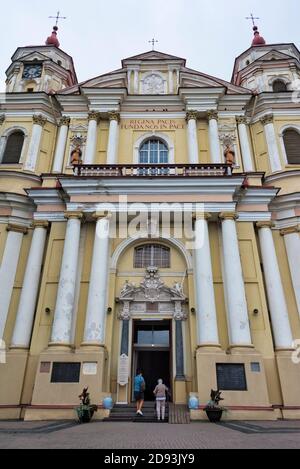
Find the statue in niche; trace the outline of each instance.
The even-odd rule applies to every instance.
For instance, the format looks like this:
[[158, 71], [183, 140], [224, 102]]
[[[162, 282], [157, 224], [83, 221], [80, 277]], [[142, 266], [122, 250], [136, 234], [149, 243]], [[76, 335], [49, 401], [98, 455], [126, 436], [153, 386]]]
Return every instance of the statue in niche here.
[[227, 164], [232, 166], [235, 165], [235, 153], [230, 144], [227, 144], [224, 153], [226, 165]]
[[77, 147], [71, 152], [71, 164], [75, 166], [76, 165], [81, 165], [82, 163], [82, 152], [79, 146], [75, 146]]

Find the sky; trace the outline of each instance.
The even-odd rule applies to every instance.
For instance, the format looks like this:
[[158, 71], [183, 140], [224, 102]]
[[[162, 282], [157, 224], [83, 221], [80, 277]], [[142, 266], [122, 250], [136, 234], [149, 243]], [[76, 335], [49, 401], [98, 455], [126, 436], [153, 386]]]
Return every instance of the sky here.
[[78, 77], [80, 82], [119, 68], [122, 59], [150, 50], [153, 46], [147, 42], [154, 37], [159, 41], [154, 48], [159, 51], [186, 58], [188, 67], [230, 81], [235, 57], [250, 47], [253, 35], [252, 22], [245, 19], [251, 13], [261, 18], [257, 22], [261, 33], [268, 43], [293, 42], [300, 47], [300, 0], [128, 0], [86, 0], [79, 2], [72, 0], [58, 0], [50, 2], [42, 2], [38, 0], [10, 0], [5, 3], [1, 0], [0, 21], [0, 92], [5, 90], [5, 71], [11, 63], [10, 59], [17, 47], [29, 45], [43, 45], [55, 22], [48, 16], [55, 16], [58, 9], [67, 19], [59, 22], [59, 38], [62, 49], [73, 57]]

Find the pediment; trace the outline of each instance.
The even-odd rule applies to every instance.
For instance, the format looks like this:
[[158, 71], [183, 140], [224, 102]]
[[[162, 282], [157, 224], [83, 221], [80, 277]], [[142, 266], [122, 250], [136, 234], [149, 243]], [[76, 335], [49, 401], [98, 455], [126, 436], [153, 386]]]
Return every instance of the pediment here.
[[123, 60], [122, 63], [125, 64], [130, 61], [138, 61], [157, 60], [180, 61], [181, 61], [185, 63], [185, 59], [180, 57], [175, 56], [161, 52], [153, 50], [130, 57]]
[[291, 56], [279, 51], [275, 50], [272, 50], [270, 51], [259, 59], [261, 61], [267, 61], [286, 60], [295, 59], [295, 57]]
[[190, 88], [188, 87], [195, 88], [218, 88], [222, 87], [226, 88], [229, 94], [244, 94], [250, 91], [245, 88], [234, 85], [224, 80], [211, 76], [205, 74], [197, 71], [185, 68], [181, 73], [181, 87], [186, 88], [184, 87]]
[[18, 60], [24, 62], [39, 61], [41, 61], [39, 62], [48, 60], [47, 61], [51, 60], [50, 58], [45, 55], [39, 52], [33, 52], [31, 53], [26, 55], [19, 58]]

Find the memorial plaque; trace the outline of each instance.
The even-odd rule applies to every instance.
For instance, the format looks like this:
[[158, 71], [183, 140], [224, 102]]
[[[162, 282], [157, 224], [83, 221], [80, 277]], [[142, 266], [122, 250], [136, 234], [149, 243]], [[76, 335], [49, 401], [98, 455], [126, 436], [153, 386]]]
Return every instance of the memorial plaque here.
[[129, 379], [128, 374], [129, 376], [129, 359], [127, 355], [126, 354], [122, 354], [119, 359], [118, 378], [118, 383], [120, 386], [124, 386], [128, 384]]
[[217, 364], [217, 381], [219, 390], [228, 391], [247, 391], [247, 386], [245, 370], [245, 364]]
[[83, 363], [83, 375], [88, 375], [92, 376], [93, 375], [97, 375], [97, 362], [87, 362]]
[[259, 362], [252, 362], [251, 365], [251, 371], [254, 373], [260, 373], [261, 371], [261, 367]]
[[81, 363], [53, 363], [52, 373], [51, 378], [51, 383], [79, 383], [80, 379], [80, 373]]
[[40, 367], [40, 373], [42, 373], [49, 374], [51, 369], [51, 362], [41, 362]]

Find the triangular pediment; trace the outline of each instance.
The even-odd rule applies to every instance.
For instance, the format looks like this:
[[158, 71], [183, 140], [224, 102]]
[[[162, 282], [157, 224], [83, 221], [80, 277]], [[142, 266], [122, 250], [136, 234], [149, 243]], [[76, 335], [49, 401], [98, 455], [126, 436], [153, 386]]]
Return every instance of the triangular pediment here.
[[295, 57], [291, 56], [279, 51], [273, 50], [270, 51], [259, 59], [261, 61], [286, 60], [295, 59]]
[[183, 58], [164, 53], [159, 51], [153, 50], [146, 52], [127, 58], [122, 61], [122, 63], [126, 65], [127, 62], [134, 61], [161, 60], [176, 61], [185, 62], [187, 61]]
[[226, 81], [203, 73], [190, 69], [184, 68], [181, 73], [181, 86], [189, 88], [189, 87], [194, 88], [218, 88], [222, 87], [226, 88], [229, 94], [244, 94], [250, 91], [245, 88], [233, 85]]
[[47, 61], [51, 60], [50, 58], [43, 54], [35, 51], [28, 54], [17, 59], [23, 62], [44, 61], [48, 60]]

